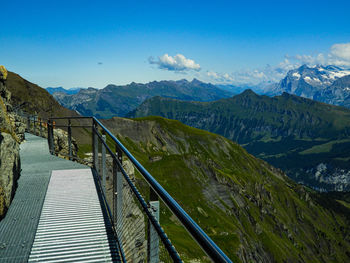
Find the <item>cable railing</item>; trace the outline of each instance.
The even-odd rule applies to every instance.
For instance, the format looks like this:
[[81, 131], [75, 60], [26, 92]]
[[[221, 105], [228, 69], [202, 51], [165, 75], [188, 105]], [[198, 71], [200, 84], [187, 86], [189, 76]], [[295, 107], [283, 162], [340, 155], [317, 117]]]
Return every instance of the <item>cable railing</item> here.
[[[115, 239], [118, 241], [122, 262], [182, 262], [180, 255], [160, 224], [160, 209], [163, 203], [184, 227], [193, 239], [201, 248], [210, 260], [216, 262], [232, 262], [225, 254], [173, 198], [141, 164], [117, 138], [95, 117], [67, 117], [51, 118], [45, 121], [33, 116], [27, 116], [27, 131], [48, 139], [50, 153], [59, 155], [70, 160], [84, 163], [90, 165], [93, 169], [98, 189], [102, 197], [102, 201], [107, 209], [107, 215], [112, 227]], [[83, 140], [86, 146], [83, 150], [77, 149], [75, 140]], [[145, 183], [142, 187], [136, 183], [140, 177]], [[62, 131], [63, 135], [60, 139], [58, 129]], [[56, 145], [60, 143], [64, 145], [61, 149]], [[148, 193], [147, 198], [144, 192]], [[58, 140], [65, 140], [64, 142]]]

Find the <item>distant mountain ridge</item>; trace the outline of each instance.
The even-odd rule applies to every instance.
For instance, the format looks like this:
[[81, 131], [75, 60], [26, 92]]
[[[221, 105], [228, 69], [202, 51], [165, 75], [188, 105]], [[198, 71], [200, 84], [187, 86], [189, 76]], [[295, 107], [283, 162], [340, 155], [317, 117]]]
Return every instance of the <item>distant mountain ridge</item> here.
[[62, 87], [47, 87], [46, 90], [52, 95], [53, 93], [60, 92], [70, 95], [72, 95], [77, 93], [83, 88], [78, 88], [66, 89]]
[[[350, 190], [350, 165], [347, 160], [350, 156], [350, 116], [350, 110], [318, 102], [286, 93], [276, 97], [260, 96], [250, 90], [246, 90], [242, 94], [229, 98], [211, 102], [186, 102], [167, 98], [155, 97], [146, 101], [135, 110], [127, 115], [127, 117], [161, 116], [167, 118], [178, 120], [188, 125], [213, 132], [222, 135], [243, 145], [252, 154], [267, 161], [273, 165], [283, 169], [295, 180], [312, 186], [315, 188], [331, 190]], [[320, 172], [319, 164], [323, 164], [327, 167]]]
[[91, 88], [86, 89], [82, 89], [76, 94], [70, 95], [60, 92], [53, 93], [53, 95], [61, 105], [76, 111], [83, 115], [94, 115], [99, 118], [110, 118], [116, 116], [124, 116], [129, 112], [137, 107], [145, 100], [154, 96], [160, 96], [178, 99], [186, 101], [211, 101], [223, 98], [231, 97], [233, 93], [218, 88], [214, 85], [208, 83], [204, 83], [196, 79], [189, 81], [184, 79], [177, 81], [155, 81], [144, 84], [132, 82], [133, 83], [123, 86], [109, 85], [104, 88], [99, 90]]

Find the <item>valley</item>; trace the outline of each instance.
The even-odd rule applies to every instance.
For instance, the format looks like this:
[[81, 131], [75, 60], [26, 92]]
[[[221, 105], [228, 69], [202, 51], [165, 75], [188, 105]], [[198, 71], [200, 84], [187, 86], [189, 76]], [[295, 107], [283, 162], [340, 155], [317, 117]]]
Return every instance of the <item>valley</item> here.
[[[309, 262], [336, 261], [345, 262], [349, 256], [346, 252], [350, 243], [347, 223], [350, 218], [350, 212], [346, 198], [338, 196], [336, 201], [293, 182], [280, 170], [276, 169], [265, 162], [255, 158], [237, 144], [218, 135], [184, 125], [178, 121], [155, 117], [133, 119], [115, 118], [102, 121], [122, 142], [145, 167], [186, 210], [230, 257], [235, 262], [287, 262], [302, 261]], [[193, 246], [189, 248], [182, 229], [171, 216], [164, 207], [160, 219], [171, 239], [189, 259], [201, 254]]]
[[[242, 145], [252, 154], [283, 170], [296, 181], [322, 191], [350, 190], [350, 178], [348, 172], [350, 168], [348, 160], [350, 153], [349, 147], [350, 123], [350, 110], [343, 108], [329, 105], [285, 93], [272, 98], [258, 95], [249, 89], [242, 93], [231, 98], [223, 99], [213, 102], [186, 102], [167, 98], [155, 97], [146, 101], [134, 111], [130, 113], [127, 117], [160, 116], [172, 119], [176, 119], [188, 125], [220, 134]], [[320, 174], [319, 167], [323, 169]]]

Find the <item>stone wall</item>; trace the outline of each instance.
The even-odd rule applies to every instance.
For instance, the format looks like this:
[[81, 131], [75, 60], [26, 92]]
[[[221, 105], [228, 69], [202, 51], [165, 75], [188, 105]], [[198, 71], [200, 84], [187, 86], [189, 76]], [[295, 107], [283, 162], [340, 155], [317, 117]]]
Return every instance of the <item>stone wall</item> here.
[[6, 81], [7, 71], [2, 65], [0, 68], [0, 219], [4, 216], [10, 204], [15, 192], [17, 179], [20, 177], [20, 168], [19, 145], [24, 138], [24, 126], [21, 121], [21, 120], [13, 111], [11, 103], [11, 94], [6, 87]]

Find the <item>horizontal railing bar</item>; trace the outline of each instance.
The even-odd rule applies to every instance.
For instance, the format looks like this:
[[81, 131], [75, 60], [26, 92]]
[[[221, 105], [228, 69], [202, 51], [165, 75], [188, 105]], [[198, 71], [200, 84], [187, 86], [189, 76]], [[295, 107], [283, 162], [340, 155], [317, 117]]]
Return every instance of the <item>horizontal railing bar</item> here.
[[91, 125], [87, 126], [89, 125], [70, 125], [72, 126], [66, 125], [53, 125], [57, 128], [62, 128], [66, 127], [77, 128], [90, 128], [92, 127]]
[[232, 262], [216, 244], [212, 240], [199, 226], [185, 211], [167, 192], [151, 175], [135, 158], [117, 138], [98, 120], [94, 116], [93, 119], [111, 138], [126, 155], [156, 193], [181, 222], [196, 241], [203, 249], [211, 259], [215, 262]]
[[93, 117], [89, 116], [71, 116], [69, 117], [52, 117], [48, 118], [53, 120], [56, 119], [89, 119], [90, 117], [90, 119]]
[[[73, 156], [72, 158], [71, 156], [72, 160], [77, 160], [88, 163], [92, 163], [92, 161], [88, 161], [85, 159], [84, 159], [77, 157]], [[59, 153], [61, 155], [65, 157], [70, 157], [69, 154]]]

